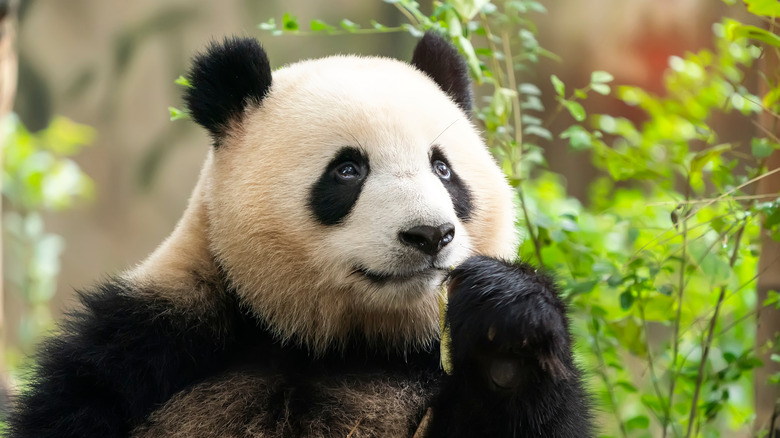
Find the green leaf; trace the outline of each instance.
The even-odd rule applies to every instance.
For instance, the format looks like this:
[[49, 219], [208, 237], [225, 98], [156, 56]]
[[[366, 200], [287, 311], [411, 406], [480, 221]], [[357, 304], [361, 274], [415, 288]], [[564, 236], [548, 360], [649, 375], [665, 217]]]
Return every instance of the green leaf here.
[[640, 400], [644, 405], [653, 410], [658, 412], [662, 412], [661, 404], [657, 396], [650, 393], [646, 393], [640, 396]]
[[730, 22], [726, 28], [726, 34], [730, 39], [735, 40], [739, 38], [744, 38], [761, 41], [775, 47], [780, 47], [780, 36], [759, 27], [751, 25], [746, 25], [736, 22]]
[[57, 116], [50, 122], [49, 126], [38, 134], [41, 148], [63, 156], [68, 156], [76, 154], [84, 146], [92, 142], [95, 135], [94, 129], [89, 126], [78, 124], [62, 116]]
[[602, 131], [609, 134], [614, 134], [617, 129], [617, 122], [615, 118], [608, 115], [605, 114], [597, 116], [596, 121], [596, 126]]
[[516, 94], [512, 89], [504, 88], [496, 88], [492, 98], [490, 108], [494, 114], [502, 120], [502, 124], [505, 119], [511, 111], [512, 105], [512, 99]]
[[727, 143], [714, 146], [696, 153], [691, 160], [690, 171], [692, 175], [701, 173], [702, 169], [709, 163], [724, 152], [732, 149], [732, 145]]
[[521, 122], [524, 126], [527, 125], [534, 125], [541, 126], [543, 123], [542, 119], [527, 114], [523, 114], [521, 118]]
[[595, 92], [602, 95], [609, 95], [611, 91], [611, 87], [609, 85], [601, 83], [595, 83], [591, 85], [591, 89]]
[[340, 26], [347, 31], [351, 33], [353, 33], [359, 29], [360, 29], [360, 25], [351, 21], [352, 20], [346, 19], [342, 19], [340, 23]]
[[542, 94], [540, 89], [536, 85], [532, 83], [523, 83], [518, 86], [518, 92], [524, 95], [529, 95], [538, 96]]
[[370, 19], [370, 23], [374, 29], [380, 30], [384, 30], [388, 27], [372, 19], [371, 21]]
[[768, 297], [766, 298], [762, 304], [764, 307], [773, 306], [776, 308], [780, 308], [780, 295], [777, 291], [771, 290], [768, 293]]
[[632, 306], [634, 301], [634, 297], [631, 291], [630, 290], [626, 290], [620, 294], [620, 305], [622, 309], [626, 311], [630, 309]]
[[[629, 316], [621, 320], [607, 323], [611, 330], [616, 341], [628, 351], [638, 357], [645, 357], [647, 354], [646, 345], [643, 339], [643, 330], [642, 326], [637, 319]], [[618, 316], [613, 313], [607, 317], [614, 318]]]
[[313, 31], [320, 31], [331, 32], [337, 29], [333, 26], [328, 24], [321, 20], [315, 19], [310, 22], [310, 29]]
[[534, 135], [551, 141], [553, 139], [552, 135], [549, 130], [540, 126], [534, 125], [525, 125], [523, 129], [525, 135]]
[[180, 75], [174, 82], [175, 84], [189, 88], [193, 88], [193, 87], [189, 80], [183, 76]]
[[649, 426], [649, 418], [644, 415], [640, 415], [634, 417], [630, 419], [626, 422], [626, 428], [629, 430], [646, 430]]
[[570, 146], [575, 150], [586, 150], [592, 148], [592, 140], [590, 135], [581, 125], [572, 125], [560, 134], [560, 138], [565, 139], [569, 139]]
[[630, 383], [630, 382], [624, 380], [620, 380], [616, 382], [617, 385], [621, 387], [625, 390], [630, 393], [637, 393], [638, 391], [637, 387]]
[[267, 22], [261, 23], [257, 26], [263, 30], [272, 31], [276, 29], [276, 25], [275, 20], [274, 18], [270, 18]]
[[525, 101], [521, 103], [521, 109], [523, 110], [544, 111], [544, 107], [541, 100], [538, 96], [529, 95]]
[[591, 84], [602, 84], [611, 82], [615, 79], [611, 74], [605, 71], [594, 71], [591, 75]]
[[764, 223], [764, 227], [768, 229], [772, 228], [780, 224], [780, 208], [775, 208], [773, 212], [767, 216], [767, 217]]
[[616, 287], [620, 285], [624, 282], [624, 279], [622, 275], [618, 274], [612, 274], [607, 280], [607, 284], [611, 287]]
[[455, 10], [464, 22], [470, 21], [472, 19], [480, 12], [481, 8], [490, 3], [490, 0], [451, 0], [450, 2], [453, 6]]
[[282, 26], [284, 31], [293, 32], [297, 32], [299, 29], [297, 18], [289, 13], [284, 13], [282, 20]]
[[463, 27], [461, 24], [461, 18], [459, 14], [452, 8], [444, 8], [443, 11], [442, 17], [439, 22], [444, 24], [444, 28], [446, 29], [449, 36], [454, 39], [458, 37], [463, 35]]
[[[466, 59], [470, 71], [473, 78], [479, 82], [481, 81], [482, 76], [482, 72], [479, 60], [469, 39], [461, 35], [457, 35], [452, 39], [461, 50]], [[513, 94], [517, 91], [512, 90]]]
[[575, 101], [565, 100], [560, 101], [567, 109], [572, 116], [576, 121], [580, 122], [584, 121], [586, 117], [586, 113], [582, 105]]
[[189, 118], [189, 114], [185, 111], [174, 107], [168, 107], [168, 108], [170, 115], [170, 120], [172, 121], [184, 119], [188, 119]]
[[553, 74], [550, 78], [554, 88], [556, 94], [562, 98], [564, 97], [565, 93], [565, 86], [563, 82], [557, 76]]
[[739, 368], [744, 371], [749, 371], [753, 369], [758, 368], [763, 366], [763, 361], [757, 357], [753, 356], [749, 356], [747, 357], [742, 357], [738, 360], [737, 364]]
[[771, 17], [776, 17], [780, 16], [780, 3], [776, 0], [745, 0], [746, 5], [749, 12], [756, 15]]
[[763, 105], [770, 110], [774, 108], [775, 104], [780, 100], [780, 85], [774, 87], [766, 94], [762, 100]]
[[411, 35], [416, 38], [421, 38], [424, 34], [423, 32], [413, 25], [409, 23], [404, 23], [400, 26], [405, 30]]
[[545, 6], [539, 2], [535, 1], [527, 1], [525, 2], [529, 10], [534, 11], [540, 13], [547, 13], [547, 10]]
[[766, 138], [753, 138], [751, 142], [751, 152], [753, 156], [760, 159], [769, 157], [774, 151], [778, 146], [777, 144], [772, 142]]

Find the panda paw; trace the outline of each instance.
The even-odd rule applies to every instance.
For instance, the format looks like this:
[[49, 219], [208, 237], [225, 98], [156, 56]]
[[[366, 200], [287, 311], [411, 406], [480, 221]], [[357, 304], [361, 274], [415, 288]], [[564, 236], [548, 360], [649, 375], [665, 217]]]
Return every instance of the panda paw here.
[[455, 375], [473, 375], [493, 391], [513, 393], [522, 389], [526, 383], [548, 380], [555, 382], [567, 379], [575, 372], [570, 347], [571, 343], [565, 305], [558, 296], [556, 286], [551, 278], [525, 263], [510, 263], [483, 256], [470, 258], [451, 273], [449, 283], [449, 301], [447, 315], [451, 339], [451, 351]]

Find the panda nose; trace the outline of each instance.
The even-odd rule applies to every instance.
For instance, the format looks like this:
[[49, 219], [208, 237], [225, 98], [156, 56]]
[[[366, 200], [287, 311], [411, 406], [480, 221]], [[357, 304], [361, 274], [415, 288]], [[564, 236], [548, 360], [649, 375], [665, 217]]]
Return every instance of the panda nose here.
[[399, 233], [399, 239], [403, 244], [417, 249], [428, 255], [435, 256], [447, 245], [454, 239], [455, 228], [453, 224], [449, 223], [445, 223], [437, 227], [425, 225], [414, 227]]

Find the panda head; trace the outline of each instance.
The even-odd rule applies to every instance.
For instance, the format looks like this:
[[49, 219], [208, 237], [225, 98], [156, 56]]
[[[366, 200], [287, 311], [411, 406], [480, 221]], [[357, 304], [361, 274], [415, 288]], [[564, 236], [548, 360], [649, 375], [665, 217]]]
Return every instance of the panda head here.
[[429, 33], [418, 44], [411, 64], [385, 58], [342, 56], [300, 62], [272, 72], [264, 50], [254, 39], [227, 39], [196, 57], [189, 75], [191, 86], [184, 98], [193, 119], [209, 131], [214, 143], [199, 183], [209, 252], [239, 295], [241, 301], [283, 341], [297, 342], [319, 352], [351, 342], [355, 336], [380, 347], [405, 349], [423, 347], [438, 339], [437, 293], [448, 269], [474, 254], [513, 257], [516, 252], [513, 194], [470, 120], [471, 94], [466, 65], [452, 45]]

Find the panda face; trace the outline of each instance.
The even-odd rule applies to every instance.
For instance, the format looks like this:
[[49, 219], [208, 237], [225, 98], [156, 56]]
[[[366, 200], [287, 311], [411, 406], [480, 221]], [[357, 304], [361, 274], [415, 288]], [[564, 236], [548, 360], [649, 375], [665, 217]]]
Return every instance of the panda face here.
[[339, 151], [312, 188], [309, 203], [317, 220], [328, 227], [324, 251], [334, 255], [345, 281], [357, 289], [365, 289], [362, 298], [368, 303], [403, 306], [434, 289], [449, 266], [457, 264], [470, 253], [469, 235], [463, 223], [470, 213], [470, 193], [442, 153], [439, 145], [430, 146], [425, 142], [403, 154], [404, 160], [393, 157], [389, 148], [381, 155], [349, 148]]
[[437, 292], [447, 270], [475, 253], [511, 257], [516, 249], [512, 193], [465, 112], [428, 76], [405, 63], [388, 59], [339, 56], [294, 64], [274, 72], [272, 84], [260, 103], [246, 108], [241, 118], [224, 131], [205, 171], [210, 249], [245, 303], [283, 339], [294, 340], [320, 351], [346, 339], [350, 333], [362, 333], [366, 338], [402, 348], [429, 343], [438, 337]]

